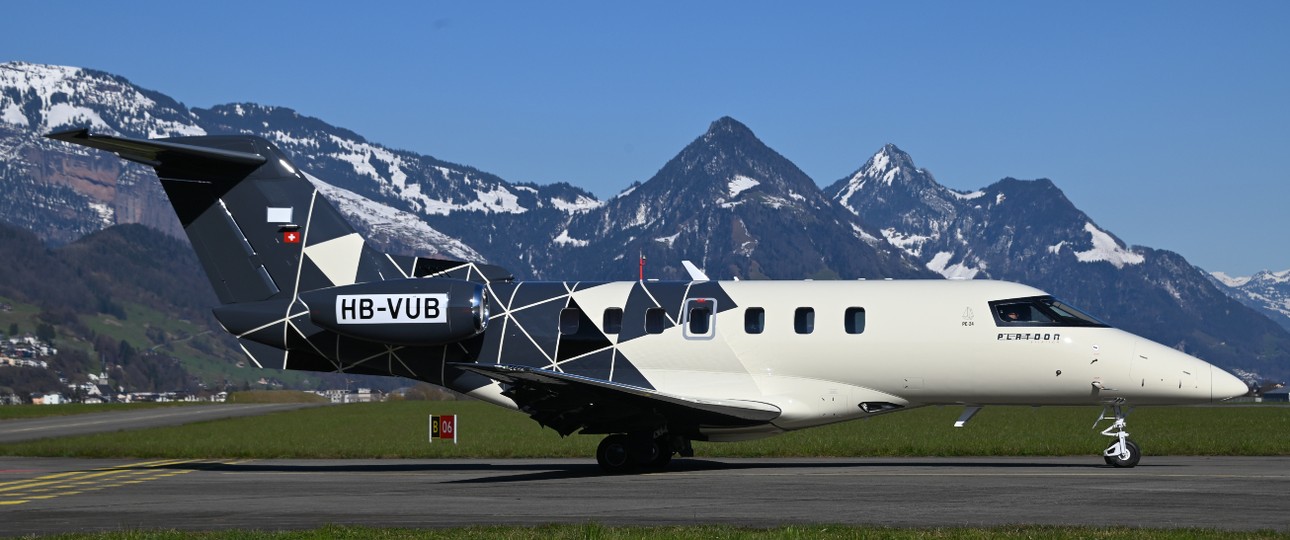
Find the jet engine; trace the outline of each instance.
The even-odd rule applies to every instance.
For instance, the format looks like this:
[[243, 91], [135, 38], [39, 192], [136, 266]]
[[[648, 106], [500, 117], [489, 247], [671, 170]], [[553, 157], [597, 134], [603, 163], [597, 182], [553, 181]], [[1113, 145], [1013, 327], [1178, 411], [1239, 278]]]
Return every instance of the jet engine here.
[[299, 297], [309, 308], [310, 321], [320, 327], [352, 338], [381, 343], [415, 346], [429, 346], [446, 344], [470, 338], [484, 331], [488, 323], [489, 311], [486, 287], [473, 282], [443, 278], [414, 278], [364, 283], [303, 292]]

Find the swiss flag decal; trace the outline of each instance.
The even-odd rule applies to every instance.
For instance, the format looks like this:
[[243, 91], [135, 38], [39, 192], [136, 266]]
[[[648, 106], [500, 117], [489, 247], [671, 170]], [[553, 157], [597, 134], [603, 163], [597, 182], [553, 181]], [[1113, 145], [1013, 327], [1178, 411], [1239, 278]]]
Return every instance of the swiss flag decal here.
[[297, 231], [287, 231], [283, 233], [283, 243], [301, 243], [301, 234]]

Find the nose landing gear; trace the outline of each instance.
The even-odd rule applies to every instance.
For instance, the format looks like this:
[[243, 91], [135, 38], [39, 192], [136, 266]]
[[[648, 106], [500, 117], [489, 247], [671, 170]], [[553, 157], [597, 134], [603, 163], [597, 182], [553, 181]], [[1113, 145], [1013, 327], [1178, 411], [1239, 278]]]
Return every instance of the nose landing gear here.
[[[1101, 431], [1102, 435], [1117, 439], [1103, 451], [1103, 456], [1107, 464], [1117, 468], [1131, 468], [1138, 464], [1142, 456], [1142, 452], [1136, 443], [1128, 439], [1129, 433], [1125, 430], [1127, 423], [1127, 417], [1132, 408], [1127, 412], [1123, 411], [1122, 402], [1116, 402], [1105, 406], [1094, 424], [1094, 430], [1103, 420], [1113, 420], [1112, 424], [1107, 428]], [[1113, 410], [1113, 416], [1107, 416], [1107, 409]]]

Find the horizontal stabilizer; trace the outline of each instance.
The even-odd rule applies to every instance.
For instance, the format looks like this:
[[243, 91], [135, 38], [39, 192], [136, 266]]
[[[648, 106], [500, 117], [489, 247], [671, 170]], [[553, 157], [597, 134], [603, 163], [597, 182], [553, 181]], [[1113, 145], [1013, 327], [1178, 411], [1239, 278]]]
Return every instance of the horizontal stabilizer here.
[[48, 138], [112, 152], [125, 159], [156, 167], [169, 161], [182, 160], [199, 160], [254, 167], [264, 164], [267, 158], [260, 154], [185, 144], [163, 140], [153, 140], [135, 139], [104, 135], [91, 135], [86, 128], [47, 134]]

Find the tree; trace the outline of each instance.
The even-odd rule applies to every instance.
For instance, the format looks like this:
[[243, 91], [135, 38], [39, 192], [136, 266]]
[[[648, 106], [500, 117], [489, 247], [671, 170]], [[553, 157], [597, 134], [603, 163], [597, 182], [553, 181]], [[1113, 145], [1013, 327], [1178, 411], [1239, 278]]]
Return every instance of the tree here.
[[17, 322], [10, 323], [8, 334], [10, 337], [14, 337], [18, 335], [19, 331], [19, 326]]
[[36, 332], [36, 337], [41, 341], [51, 344], [56, 337], [56, 332], [53, 326], [48, 323], [42, 322], [37, 325]]

